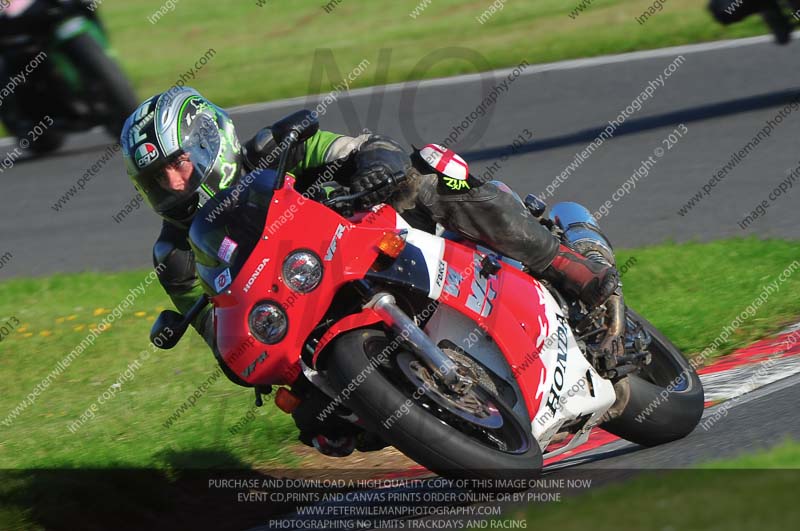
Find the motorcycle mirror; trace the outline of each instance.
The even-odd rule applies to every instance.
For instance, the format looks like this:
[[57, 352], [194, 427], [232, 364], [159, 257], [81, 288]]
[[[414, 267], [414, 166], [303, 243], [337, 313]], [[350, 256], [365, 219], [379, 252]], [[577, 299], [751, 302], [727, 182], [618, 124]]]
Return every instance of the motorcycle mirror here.
[[544, 213], [547, 207], [546, 203], [533, 194], [529, 194], [524, 198], [524, 203], [529, 212], [536, 218], [540, 218]]
[[315, 134], [319, 129], [319, 123], [317, 115], [306, 109], [296, 112], [275, 123], [271, 128], [273, 137], [280, 146], [286, 141], [293, 130], [298, 137], [293, 141], [298, 143], [306, 140]]
[[159, 348], [166, 350], [171, 349], [177, 345], [187, 328], [187, 324], [183, 315], [172, 310], [164, 310], [160, 314], [152, 326], [150, 333], [150, 340], [152, 344]]

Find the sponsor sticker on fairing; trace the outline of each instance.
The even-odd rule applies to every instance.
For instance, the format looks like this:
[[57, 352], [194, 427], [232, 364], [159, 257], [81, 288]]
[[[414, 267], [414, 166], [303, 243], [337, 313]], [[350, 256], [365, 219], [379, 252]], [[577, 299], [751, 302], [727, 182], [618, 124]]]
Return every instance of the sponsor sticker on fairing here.
[[439, 263], [436, 277], [435, 282], [435, 286], [441, 291], [444, 285], [445, 278], [447, 269], [448, 269], [447, 262], [442, 259]]
[[218, 256], [223, 262], [230, 263], [233, 254], [238, 246], [236, 242], [227, 236], [225, 236], [222, 242], [218, 251]]
[[230, 285], [232, 281], [231, 273], [229, 268], [227, 268], [216, 277], [214, 284], [217, 291], [219, 293]]

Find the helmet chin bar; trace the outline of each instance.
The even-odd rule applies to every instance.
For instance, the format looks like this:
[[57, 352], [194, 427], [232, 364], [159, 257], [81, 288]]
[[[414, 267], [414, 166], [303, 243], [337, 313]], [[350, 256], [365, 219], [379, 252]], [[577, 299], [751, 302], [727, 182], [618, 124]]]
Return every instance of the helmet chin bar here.
[[[201, 195], [199, 192], [196, 192], [184, 201], [168, 210], [161, 213], [162, 217], [173, 223], [183, 227], [188, 228], [200, 206]], [[206, 196], [208, 194], [202, 194]]]

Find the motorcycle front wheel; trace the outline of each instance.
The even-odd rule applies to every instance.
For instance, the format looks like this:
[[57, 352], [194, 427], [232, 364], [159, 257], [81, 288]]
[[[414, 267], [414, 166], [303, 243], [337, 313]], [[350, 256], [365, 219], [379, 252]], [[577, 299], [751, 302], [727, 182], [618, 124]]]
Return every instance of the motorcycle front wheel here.
[[138, 105], [137, 97], [124, 73], [119, 66], [106, 52], [100, 44], [89, 34], [83, 33], [72, 38], [64, 44], [64, 51], [82, 74], [83, 78], [82, 82], [87, 88], [88, 94], [96, 94], [106, 106], [106, 114], [103, 125], [111, 136], [118, 140], [124, 123], [128, 116], [134, 112]]
[[[384, 332], [369, 329], [346, 333], [336, 340], [325, 364], [328, 378], [344, 400], [344, 404], [358, 416], [369, 431], [377, 434], [413, 460], [442, 476], [455, 478], [488, 479], [529, 478], [538, 475], [542, 467], [542, 453], [531, 433], [530, 422], [519, 418], [503, 401], [476, 385], [472, 392], [474, 396], [461, 397], [462, 404], [448, 407], [445, 391], [428, 392], [409, 380], [397, 364], [410, 363], [414, 367], [415, 357], [400, 347], [389, 356], [382, 354], [392, 350], [392, 344]], [[466, 414], [469, 405], [476, 414]], [[420, 363], [415, 369], [421, 372], [425, 370]]]

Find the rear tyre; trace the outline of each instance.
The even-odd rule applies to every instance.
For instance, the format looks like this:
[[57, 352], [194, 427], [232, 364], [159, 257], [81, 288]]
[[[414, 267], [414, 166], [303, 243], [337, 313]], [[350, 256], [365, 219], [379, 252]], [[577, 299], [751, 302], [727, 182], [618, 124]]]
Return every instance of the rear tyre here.
[[[377, 357], [390, 343], [385, 334], [376, 330], [359, 330], [344, 334], [336, 340], [327, 362], [327, 375], [337, 390], [351, 389], [345, 403], [365, 424], [368, 430], [375, 433], [412, 459], [436, 473], [448, 477], [493, 479], [526, 478], [537, 476], [542, 466], [542, 453], [531, 433], [529, 421], [523, 421], [496, 399], [497, 409], [502, 414], [503, 428], [491, 433], [505, 450], [487, 443], [474, 425], [462, 427], [469, 435], [446, 423], [447, 415], [423, 397], [411, 399], [412, 392], [384, 376], [382, 370], [398, 370], [378, 368], [386, 356]], [[487, 400], [491, 402], [495, 399], [487, 394]]]
[[678, 348], [645, 319], [628, 308], [627, 313], [629, 323], [639, 323], [653, 337], [649, 349], [652, 355], [652, 362], [639, 374], [626, 377], [615, 385], [619, 393], [630, 394], [627, 402], [619, 416], [602, 424], [602, 428], [622, 438], [644, 446], [654, 446], [682, 438], [692, 432], [698, 424], [704, 409], [704, 394], [702, 384], [695, 370], [691, 367]]

